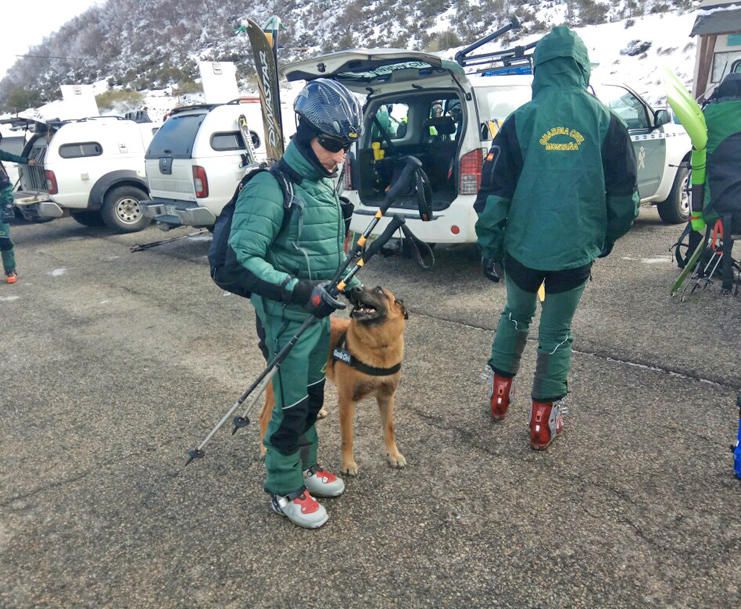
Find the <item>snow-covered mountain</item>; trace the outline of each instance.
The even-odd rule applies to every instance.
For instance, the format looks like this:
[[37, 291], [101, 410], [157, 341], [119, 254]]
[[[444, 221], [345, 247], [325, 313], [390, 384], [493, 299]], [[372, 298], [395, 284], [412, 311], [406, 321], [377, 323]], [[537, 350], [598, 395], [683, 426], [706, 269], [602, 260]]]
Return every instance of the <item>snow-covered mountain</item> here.
[[57, 98], [60, 84], [85, 83], [107, 80], [112, 88], [136, 91], [169, 88], [182, 92], [197, 90], [197, 60], [236, 61], [242, 89], [249, 89], [253, 72], [247, 36], [235, 33], [241, 18], [250, 17], [261, 23], [271, 14], [279, 14], [285, 24], [279, 56], [281, 63], [323, 52], [346, 48], [384, 46], [429, 50], [451, 58], [456, 48], [472, 42], [509, 21], [509, 15], [516, 15], [524, 26], [515, 34], [508, 34], [502, 42], [507, 46], [537, 39], [555, 24], [568, 23], [577, 29], [588, 45], [598, 79], [630, 82], [641, 92], [657, 98], [658, 62], [668, 63], [686, 83], [691, 79], [696, 41], [689, 37], [697, 2], [690, 0], [529, 0], [409, 0], [401, 4], [393, 0], [292, 0], [253, 5], [249, 9], [243, 0], [110, 0], [104, 5], [92, 8], [66, 24], [11, 68], [0, 84], [0, 109], [15, 111]]

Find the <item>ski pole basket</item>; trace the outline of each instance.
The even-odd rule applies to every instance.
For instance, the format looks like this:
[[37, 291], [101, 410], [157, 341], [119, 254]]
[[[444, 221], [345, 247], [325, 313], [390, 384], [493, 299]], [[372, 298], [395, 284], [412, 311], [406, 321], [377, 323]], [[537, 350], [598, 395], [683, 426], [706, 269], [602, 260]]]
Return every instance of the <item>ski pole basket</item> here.
[[456, 53], [454, 60], [470, 74], [481, 74], [485, 76], [513, 74], [532, 74], [533, 62], [533, 49], [538, 42], [533, 42], [527, 45], [520, 45], [508, 49], [484, 53], [471, 54], [485, 44], [492, 42], [508, 32], [519, 29], [521, 25], [517, 18], [513, 16], [508, 24]]

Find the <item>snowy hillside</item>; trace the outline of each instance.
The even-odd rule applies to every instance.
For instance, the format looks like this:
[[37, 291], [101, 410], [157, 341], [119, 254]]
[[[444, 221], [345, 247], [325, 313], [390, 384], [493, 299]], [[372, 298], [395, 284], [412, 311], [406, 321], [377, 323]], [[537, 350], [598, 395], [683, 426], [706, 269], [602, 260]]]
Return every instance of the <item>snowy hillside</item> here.
[[[690, 88], [695, 62], [696, 40], [688, 37], [695, 19], [694, 12], [680, 13], [660, 13], [632, 19], [574, 28], [587, 45], [593, 66], [592, 78], [594, 82], [624, 82], [651, 101], [656, 102], [663, 101], [664, 95], [659, 68], [666, 64]], [[523, 37], [517, 44], [526, 44], [539, 39], [544, 34], [538, 33]], [[497, 45], [482, 47], [482, 51], [498, 49]], [[442, 55], [452, 58], [456, 49]]]
[[[688, 84], [693, 73], [695, 41], [689, 37], [697, 2], [690, 0], [559, 0], [409, 0], [401, 5], [393, 0], [285, 0], [278, 9], [287, 29], [281, 35], [280, 63], [350, 47], [390, 46], [439, 52], [444, 58], [507, 22], [515, 14], [524, 26], [515, 34], [508, 34], [503, 44], [509, 46], [537, 40], [554, 24], [569, 23], [582, 35], [596, 64], [595, 79], [628, 82], [651, 99], [661, 97], [657, 65], [664, 61]], [[0, 83], [0, 110], [18, 111], [59, 97], [59, 84], [105, 82], [121, 95], [109, 107], [117, 109], [145, 103], [157, 109], [188, 99], [196, 99], [199, 88], [197, 60], [236, 61], [241, 88], [247, 92], [252, 86], [251, 54], [246, 36], [234, 33], [241, 18], [249, 16], [260, 22], [276, 10], [275, 4], [256, 4], [246, 12], [244, 0], [112, 0], [90, 10], [65, 25], [32, 51], [34, 55], [50, 55], [53, 59], [24, 58], [17, 63]], [[174, 92], [179, 98], [141, 96], [152, 90]]]

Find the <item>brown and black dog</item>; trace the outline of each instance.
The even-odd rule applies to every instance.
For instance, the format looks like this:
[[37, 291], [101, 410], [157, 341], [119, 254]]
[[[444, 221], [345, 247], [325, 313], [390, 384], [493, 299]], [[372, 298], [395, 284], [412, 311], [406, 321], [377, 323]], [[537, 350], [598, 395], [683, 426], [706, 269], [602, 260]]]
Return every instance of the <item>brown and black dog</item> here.
[[[387, 289], [377, 287], [372, 289], [364, 288], [356, 293], [356, 303], [350, 314], [350, 319], [333, 317], [330, 324], [331, 332], [326, 376], [337, 387], [342, 450], [341, 473], [355, 475], [359, 472], [353, 453], [353, 420], [356, 403], [364, 398], [372, 395], [376, 397], [382, 420], [387, 458], [392, 467], [403, 468], [407, 462], [396, 446], [393, 420], [394, 398], [401, 378], [400, 367], [404, 352], [404, 329], [408, 314], [403, 302]], [[266, 400], [259, 417], [260, 427], [261, 453], [265, 451], [262, 441], [272, 414], [274, 399], [272, 384], [268, 384]]]

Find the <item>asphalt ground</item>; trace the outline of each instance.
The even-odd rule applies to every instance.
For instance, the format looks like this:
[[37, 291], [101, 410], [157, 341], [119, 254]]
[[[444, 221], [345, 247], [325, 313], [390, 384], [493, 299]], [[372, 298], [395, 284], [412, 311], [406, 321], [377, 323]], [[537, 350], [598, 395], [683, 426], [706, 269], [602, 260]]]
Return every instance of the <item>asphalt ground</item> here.
[[[505, 290], [481, 277], [473, 247], [442, 248], [433, 271], [421, 271], [410, 259], [377, 257], [363, 272], [364, 283], [389, 287], [410, 307], [402, 381], [397, 398], [396, 431], [408, 468], [396, 471], [385, 464], [378, 409], [369, 400], [358, 407], [355, 454], [361, 470], [341, 498], [324, 501], [331, 519], [320, 531], [304, 531], [268, 511], [255, 424], [233, 436], [226, 427], [214, 436], [203, 458], [184, 469], [185, 451], [199, 443], [262, 368], [249, 303], [215, 288], [208, 276], [206, 238], [185, 239], [135, 254], [128, 247], [189, 232], [184, 229], [164, 235], [155, 228], [124, 236], [79, 226], [72, 219], [13, 227], [20, 277], [16, 286], [0, 285], [2, 388], [0, 412], [0, 608], [422, 608], [738, 608], [741, 595], [741, 482], [734, 477], [730, 446], [737, 434], [736, 392], [741, 388], [741, 300], [706, 290], [681, 303], [668, 297], [676, 273], [668, 249], [682, 228], [662, 226], [654, 209], [647, 209], [610, 257], [597, 264], [574, 322], [575, 347], [565, 432], [545, 453], [530, 451], [526, 426], [538, 331], [529, 340], [511, 414], [502, 425], [489, 421], [482, 375]], [[340, 467], [338, 418], [332, 389], [328, 392], [329, 416], [319, 423], [321, 461], [330, 468]]]

